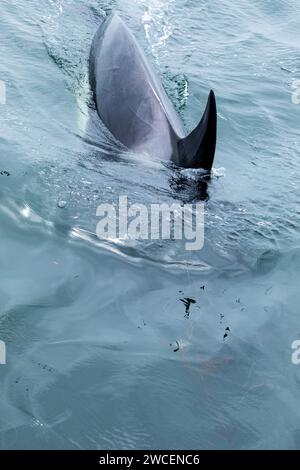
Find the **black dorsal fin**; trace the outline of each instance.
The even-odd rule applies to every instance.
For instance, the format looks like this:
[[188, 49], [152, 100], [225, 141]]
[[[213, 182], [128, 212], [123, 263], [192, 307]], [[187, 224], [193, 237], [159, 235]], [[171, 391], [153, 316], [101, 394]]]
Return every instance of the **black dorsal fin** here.
[[201, 168], [210, 171], [212, 167], [215, 153], [217, 132], [217, 117], [216, 102], [214, 93], [211, 89], [208, 99], [205, 111], [201, 120], [197, 127], [186, 137], [178, 141], [178, 153], [179, 165], [186, 168]]

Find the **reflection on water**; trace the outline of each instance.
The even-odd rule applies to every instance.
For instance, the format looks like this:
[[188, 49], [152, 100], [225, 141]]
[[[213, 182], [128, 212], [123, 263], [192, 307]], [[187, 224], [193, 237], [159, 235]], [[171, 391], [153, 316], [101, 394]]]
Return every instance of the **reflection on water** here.
[[[3, 50], [0, 77], [7, 85], [7, 105], [1, 105], [0, 226], [0, 339], [7, 344], [7, 366], [0, 366], [0, 448], [299, 448], [298, 400], [299, 368], [291, 363], [291, 344], [299, 335], [299, 165], [299, 107], [291, 103], [291, 82], [300, 77], [298, 36], [299, 8], [296, 0], [272, 2], [242, 0], [235, 2], [138, 1], [70, 0], [2, 0], [1, 39]], [[219, 136], [215, 167], [211, 177], [189, 170], [180, 170], [144, 156], [131, 155], [115, 143], [93, 112], [87, 81], [87, 59], [91, 41], [98, 23], [115, 8], [129, 23], [156, 68], [170, 96], [190, 131], [200, 119], [209, 88], [215, 88], [219, 109]], [[201, 252], [187, 252], [182, 241], [109, 241], [96, 238], [97, 205], [117, 201], [120, 195], [127, 195], [129, 202], [143, 204], [205, 201], [205, 246]]]

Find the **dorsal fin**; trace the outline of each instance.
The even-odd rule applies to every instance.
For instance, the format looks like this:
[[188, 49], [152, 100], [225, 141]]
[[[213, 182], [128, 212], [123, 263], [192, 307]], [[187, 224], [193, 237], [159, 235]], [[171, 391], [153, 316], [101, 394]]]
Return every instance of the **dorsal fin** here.
[[179, 165], [186, 168], [202, 168], [208, 171], [211, 170], [215, 154], [217, 131], [217, 117], [216, 102], [214, 92], [211, 90], [208, 98], [207, 105], [202, 118], [198, 125], [189, 135], [178, 142], [178, 151]]

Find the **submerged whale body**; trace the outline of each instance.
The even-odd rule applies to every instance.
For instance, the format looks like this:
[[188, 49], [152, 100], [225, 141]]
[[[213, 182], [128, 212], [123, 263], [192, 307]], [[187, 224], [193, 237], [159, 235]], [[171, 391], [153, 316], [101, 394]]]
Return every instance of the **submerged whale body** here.
[[209, 95], [207, 105], [200, 123], [190, 134], [186, 135], [183, 124], [170, 101], [156, 74], [148, 62], [145, 55], [131, 32], [118, 15], [113, 14], [102, 23], [95, 35], [91, 49], [89, 67], [90, 83], [93, 93], [97, 111], [100, 118], [115, 138], [131, 151], [139, 153], [146, 153], [164, 160], [171, 160], [179, 166], [187, 168], [201, 168], [210, 171], [213, 163], [216, 144], [217, 118], [215, 96], [212, 90]]

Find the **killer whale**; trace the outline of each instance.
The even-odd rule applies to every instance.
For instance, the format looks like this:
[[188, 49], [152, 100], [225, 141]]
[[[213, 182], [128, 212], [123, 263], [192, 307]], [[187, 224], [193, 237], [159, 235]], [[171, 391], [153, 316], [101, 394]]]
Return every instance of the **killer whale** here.
[[210, 91], [206, 107], [202, 118], [197, 127], [187, 136], [182, 121], [175, 110], [154, 70], [148, 62], [146, 56], [128, 27], [117, 14], [113, 13], [99, 27], [94, 37], [91, 48], [89, 62], [89, 80], [97, 112], [101, 120], [115, 138], [131, 151], [139, 153], [147, 153], [163, 160], [170, 160], [180, 167], [189, 168], [200, 168], [211, 171], [215, 153], [217, 132], [217, 119], [216, 102], [214, 92]]

